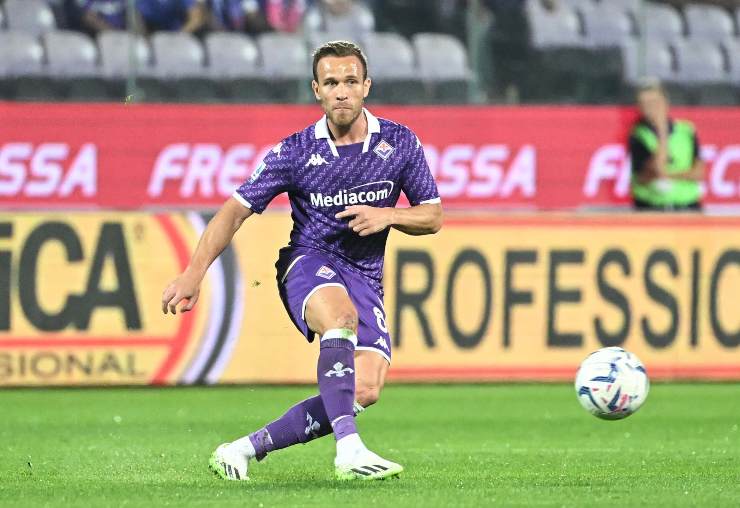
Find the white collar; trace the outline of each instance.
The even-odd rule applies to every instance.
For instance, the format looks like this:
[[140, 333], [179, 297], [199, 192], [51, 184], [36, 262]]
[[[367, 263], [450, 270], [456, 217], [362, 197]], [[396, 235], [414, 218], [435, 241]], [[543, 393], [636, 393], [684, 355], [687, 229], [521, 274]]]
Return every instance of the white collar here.
[[[315, 139], [326, 139], [330, 146], [332, 153], [335, 157], [338, 157], [338, 152], [330, 134], [326, 114], [315, 124]], [[365, 108], [362, 108], [366, 118], [368, 126], [368, 133], [364, 141], [362, 153], [364, 153], [368, 151], [372, 134], [376, 133], [380, 133], [380, 124], [378, 119]]]

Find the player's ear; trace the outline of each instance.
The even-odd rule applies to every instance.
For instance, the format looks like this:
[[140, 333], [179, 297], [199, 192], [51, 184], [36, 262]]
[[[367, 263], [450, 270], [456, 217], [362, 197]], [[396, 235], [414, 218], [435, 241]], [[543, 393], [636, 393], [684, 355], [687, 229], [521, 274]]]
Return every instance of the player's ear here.
[[319, 94], [319, 85], [316, 80], [312, 80], [311, 86], [316, 100], [320, 102], [321, 98]]
[[372, 83], [370, 77], [366, 78], [363, 84], [364, 88], [364, 92], [363, 97], [366, 98], [368, 97], [371, 86]]

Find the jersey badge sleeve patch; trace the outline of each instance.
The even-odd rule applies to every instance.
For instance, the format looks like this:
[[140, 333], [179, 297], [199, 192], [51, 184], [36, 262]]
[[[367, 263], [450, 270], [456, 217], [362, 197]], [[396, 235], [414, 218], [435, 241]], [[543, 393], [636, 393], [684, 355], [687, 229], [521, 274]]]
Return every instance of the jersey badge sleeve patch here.
[[255, 169], [251, 176], [250, 175], [249, 182], [250, 184], [255, 182], [266, 168], [267, 167], [265, 163], [261, 162], [259, 166]]

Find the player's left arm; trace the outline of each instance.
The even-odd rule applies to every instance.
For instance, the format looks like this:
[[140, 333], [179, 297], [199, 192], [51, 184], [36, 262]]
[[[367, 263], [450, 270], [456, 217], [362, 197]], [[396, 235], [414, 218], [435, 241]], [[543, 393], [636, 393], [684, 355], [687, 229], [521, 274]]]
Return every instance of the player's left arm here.
[[335, 217], [339, 219], [352, 218], [347, 225], [360, 236], [366, 236], [377, 233], [391, 227], [410, 235], [420, 235], [433, 234], [439, 231], [442, 225], [442, 208], [440, 203], [426, 203], [406, 208], [400, 208], [388, 207], [380, 208], [363, 205], [355, 205], [347, 207], [344, 211], [338, 213]]

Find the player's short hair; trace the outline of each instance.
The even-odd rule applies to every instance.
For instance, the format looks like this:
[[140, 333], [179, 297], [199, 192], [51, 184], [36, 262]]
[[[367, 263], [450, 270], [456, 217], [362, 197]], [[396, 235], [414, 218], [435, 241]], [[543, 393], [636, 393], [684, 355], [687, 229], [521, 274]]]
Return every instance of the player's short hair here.
[[367, 79], [367, 59], [360, 47], [350, 41], [340, 40], [325, 43], [314, 51], [313, 56], [313, 79], [318, 82], [318, 64], [321, 59], [328, 56], [339, 57], [355, 56], [361, 61], [363, 68], [363, 80]]
[[667, 93], [660, 80], [656, 78], [652, 77], [645, 77], [640, 80], [637, 84], [635, 92], [635, 95], [638, 96], [642, 93], [652, 91], [658, 92], [667, 97]]

